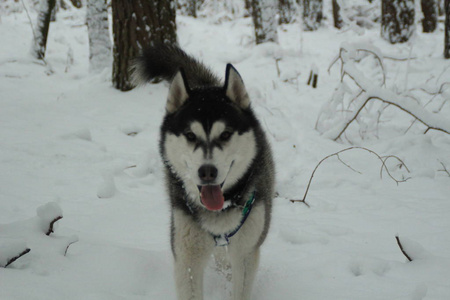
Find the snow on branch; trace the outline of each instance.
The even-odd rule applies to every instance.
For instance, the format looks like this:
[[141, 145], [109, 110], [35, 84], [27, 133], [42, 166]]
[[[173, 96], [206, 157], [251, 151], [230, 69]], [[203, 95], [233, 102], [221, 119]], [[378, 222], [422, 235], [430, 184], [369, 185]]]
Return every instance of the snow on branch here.
[[340, 162], [341, 162], [346, 166], [352, 170], [356, 172], [361, 174], [362, 173], [357, 171], [348, 164], [343, 161], [342, 160], [339, 155], [344, 152], [352, 150], [363, 150], [368, 152], [376, 156], [380, 160], [381, 164], [380, 174], [380, 178], [382, 178], [383, 170], [385, 170], [389, 177], [397, 183], [405, 182], [408, 178], [396, 179], [390, 172], [386, 165], [386, 161], [390, 158], [394, 158], [399, 161], [400, 167], [404, 167], [409, 174], [409, 170], [405, 164], [401, 159], [396, 156], [392, 155], [385, 156], [383, 157], [371, 150], [363, 147], [350, 147], [329, 155], [325, 157], [317, 164], [312, 173], [305, 191], [303, 198], [299, 200], [294, 199], [290, 200], [293, 203], [299, 202], [304, 203], [307, 207], [311, 206], [306, 202], [306, 198], [314, 176], [319, 166], [326, 160], [334, 156], [336, 156]]
[[[359, 93], [351, 100], [350, 104], [353, 105], [353, 109], [346, 108], [344, 118], [334, 125], [328, 130], [323, 135], [334, 140], [338, 140], [352, 123], [357, 119], [360, 113], [366, 106], [370, 100], [378, 100], [386, 104], [396, 107], [410, 115], [427, 127], [425, 133], [430, 130], [435, 130], [450, 134], [450, 119], [446, 118], [439, 114], [430, 112], [419, 104], [411, 100], [411, 96], [407, 95], [397, 94], [385, 87], [385, 74], [381, 52], [375, 47], [363, 44], [354, 44], [342, 43], [339, 54], [333, 61], [329, 69], [340, 60], [341, 64], [341, 85], [344, 85], [343, 81], [346, 76], [350, 78], [356, 85], [359, 89]], [[380, 86], [376, 84], [357, 68], [356, 63], [361, 59], [360, 52], [370, 53], [377, 60], [382, 72], [383, 79]], [[348, 89], [340, 89], [341, 99]], [[438, 90], [433, 92], [441, 93], [446, 82]], [[319, 123], [323, 109], [317, 121], [317, 125]]]

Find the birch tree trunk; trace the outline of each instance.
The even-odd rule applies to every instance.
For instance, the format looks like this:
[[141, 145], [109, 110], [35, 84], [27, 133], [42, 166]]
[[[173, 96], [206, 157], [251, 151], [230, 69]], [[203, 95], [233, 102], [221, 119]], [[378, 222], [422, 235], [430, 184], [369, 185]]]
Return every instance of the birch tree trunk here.
[[109, 31], [108, 17], [107, 4], [106, 0], [87, 0], [87, 20], [89, 43], [89, 60], [90, 64], [89, 68], [91, 72], [99, 72], [108, 67], [111, 66], [112, 59], [111, 50], [111, 43]]
[[382, 0], [382, 13], [381, 36], [392, 44], [407, 42], [414, 32], [414, 23], [415, 11], [414, 0]]
[[252, 15], [254, 26], [255, 32], [256, 44], [259, 44], [267, 42], [278, 42], [276, 17], [277, 11], [277, 2], [274, 0], [252, 0]]
[[46, 46], [47, 42], [50, 23], [52, 12], [55, 7], [56, 0], [40, 0], [40, 4], [39, 9], [37, 24], [32, 49], [32, 54], [35, 58], [40, 59], [45, 59]]
[[303, 0], [303, 20], [304, 30], [307, 31], [313, 31], [317, 30], [320, 26], [323, 16], [323, 4], [322, 0]]
[[177, 42], [175, 17], [176, 7], [176, 0], [154, 0], [150, 1], [146, 0], [112, 0], [113, 30], [114, 45], [113, 48], [113, 72], [112, 76], [114, 87], [122, 91], [130, 90], [134, 87], [131, 82], [129, 71], [130, 65], [134, 57], [138, 55], [143, 47], [150, 45], [155, 42], [174, 44]]

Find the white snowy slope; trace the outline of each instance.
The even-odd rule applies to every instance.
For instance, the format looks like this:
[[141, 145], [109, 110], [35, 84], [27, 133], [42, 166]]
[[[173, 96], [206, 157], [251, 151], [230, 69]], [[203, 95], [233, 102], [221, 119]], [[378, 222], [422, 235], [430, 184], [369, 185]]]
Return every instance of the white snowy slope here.
[[[358, 33], [352, 30], [337, 32], [327, 21], [317, 32], [302, 32], [298, 23], [279, 28], [279, 44], [254, 46], [251, 18], [220, 18], [216, 16], [197, 18], [177, 16], [179, 42], [186, 51], [200, 58], [222, 77], [227, 63], [231, 61], [243, 77], [258, 115], [269, 136], [277, 167], [277, 197], [274, 201], [273, 222], [269, 236], [262, 248], [262, 255], [252, 299], [265, 300], [279, 299], [444, 300], [450, 298], [450, 178], [444, 167], [450, 170], [450, 135], [432, 130], [425, 134], [426, 127], [417, 122], [408, 130], [413, 118], [395, 107], [379, 108], [384, 106], [375, 100], [337, 143], [314, 129], [319, 113], [332, 98], [340, 82], [339, 65], [326, 72], [343, 42], [374, 46], [386, 56], [416, 58], [408, 62], [385, 59], [386, 88], [397, 94], [419, 87], [434, 91], [450, 79], [450, 61], [442, 58], [443, 28], [429, 35], [417, 32], [412, 43], [392, 46], [381, 40], [378, 27]], [[1, 15], [0, 30], [0, 249], [0, 263], [27, 246], [31, 251], [0, 271], [0, 300], [58, 299], [78, 300], [175, 299], [169, 238], [169, 209], [158, 152], [159, 125], [163, 117], [167, 85], [161, 83], [122, 93], [111, 87], [109, 69], [96, 76], [89, 73], [88, 40], [84, 9], [59, 12], [58, 20], [51, 24], [45, 66], [29, 56], [32, 34], [25, 11]], [[410, 173], [393, 158], [387, 159], [387, 165], [394, 178], [408, 180], [397, 185], [384, 170], [380, 179], [381, 163], [375, 155], [359, 148], [345, 152], [338, 157], [359, 174], [334, 157], [325, 160], [316, 172], [307, 196], [308, 206], [288, 200], [302, 198], [314, 167], [325, 156], [352, 146], [366, 147], [382, 156], [394, 155], [403, 160]], [[205, 277], [205, 299], [230, 299], [231, 285], [210, 264]], [[448, 91], [434, 97], [425, 109], [448, 119], [450, 107]], [[356, 65], [366, 78], [379, 82], [381, 68], [366, 57]], [[51, 235], [46, 237], [39, 222], [52, 218], [62, 213]], [[422, 107], [434, 96], [417, 89], [410, 92]], [[311, 68], [316, 68], [319, 74], [318, 89], [306, 85]], [[414, 261], [408, 262], [396, 243], [397, 234]], [[333, 117], [340, 118], [346, 107], [337, 107]], [[358, 92], [357, 87], [348, 82], [347, 91]], [[30, 10], [31, 18], [36, 19], [36, 13]], [[379, 123], [377, 111], [383, 111]]]

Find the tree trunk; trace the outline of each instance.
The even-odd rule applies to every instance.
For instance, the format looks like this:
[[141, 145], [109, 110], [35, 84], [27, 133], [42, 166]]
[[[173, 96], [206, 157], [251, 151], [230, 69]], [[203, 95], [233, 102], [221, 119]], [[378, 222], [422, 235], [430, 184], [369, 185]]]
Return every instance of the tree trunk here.
[[339, 29], [341, 29], [342, 28], [344, 24], [340, 13], [340, 6], [337, 0], [332, 0], [333, 17], [334, 21], [334, 26]]
[[437, 26], [437, 20], [438, 10], [437, 1], [435, 0], [421, 0], [421, 6], [424, 17], [422, 20], [423, 32], [427, 33], [432, 32], [434, 32]]
[[260, 44], [266, 42], [278, 42], [277, 29], [276, 18], [277, 8], [275, 0], [252, 0], [252, 14], [255, 31], [256, 44]]
[[444, 57], [448, 59], [450, 58], [450, 0], [445, 0], [445, 32], [444, 51]]
[[316, 30], [320, 27], [321, 21], [323, 17], [323, 5], [322, 0], [303, 0], [303, 20], [304, 30], [307, 31], [314, 31]]
[[111, 65], [111, 43], [109, 33], [109, 31], [107, 4], [106, 0], [87, 0], [87, 22], [89, 41], [89, 50], [90, 72], [99, 72]]
[[382, 13], [381, 36], [392, 44], [405, 42], [409, 40], [414, 31], [414, 21], [415, 13], [414, 0], [382, 0]]
[[150, 45], [155, 42], [171, 44], [176, 44], [177, 40], [176, 32], [175, 13], [176, 5], [175, 0], [129, 0], [125, 1], [119, 0], [112, 0], [113, 30], [114, 41], [113, 54], [113, 84], [115, 88], [124, 91], [130, 90], [134, 87], [131, 83], [129, 73], [130, 65], [134, 57], [138, 55], [143, 47]]
[[56, 0], [40, 0], [40, 5], [37, 23], [36, 29], [37, 27], [36, 34], [34, 40], [32, 51], [33, 56], [39, 59], [45, 59], [46, 46], [48, 34], [52, 12], [55, 7]]
[[279, 21], [280, 24], [288, 24], [292, 22], [296, 13], [296, 9], [295, 4], [292, 0], [278, 0]]

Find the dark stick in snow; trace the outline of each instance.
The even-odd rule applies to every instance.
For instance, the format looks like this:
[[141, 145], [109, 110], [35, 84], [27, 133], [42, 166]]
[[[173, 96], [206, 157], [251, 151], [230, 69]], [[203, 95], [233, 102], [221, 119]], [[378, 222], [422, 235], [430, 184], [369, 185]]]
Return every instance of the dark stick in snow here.
[[407, 254], [403, 248], [403, 247], [398, 236], [396, 236], [396, 240], [399, 247], [401, 251], [404, 255], [409, 261], [412, 261], [411, 257]]
[[30, 252], [30, 249], [28, 248], [26, 249], [17, 256], [14, 257], [8, 260], [8, 261], [4, 267], [5, 268], [7, 267], [15, 261], [26, 254]]
[[62, 216], [60, 216], [56, 217], [53, 221], [50, 222], [48, 231], [46, 233], [47, 237], [48, 236], [52, 233], [54, 232], [53, 227], [55, 222], [60, 221], [58, 220], [62, 219]]

